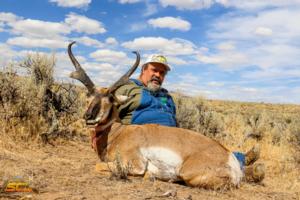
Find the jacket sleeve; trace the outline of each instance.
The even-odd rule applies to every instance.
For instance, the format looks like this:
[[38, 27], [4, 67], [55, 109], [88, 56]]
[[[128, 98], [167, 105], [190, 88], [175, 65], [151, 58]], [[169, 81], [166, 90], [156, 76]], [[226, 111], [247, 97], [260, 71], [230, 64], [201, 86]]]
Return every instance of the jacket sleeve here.
[[130, 124], [133, 111], [137, 109], [139, 107], [141, 98], [141, 87], [132, 82], [128, 82], [128, 83], [122, 86], [115, 91], [115, 95], [124, 95], [129, 97], [130, 99], [129, 101], [122, 105], [118, 106], [119, 116], [123, 124]]

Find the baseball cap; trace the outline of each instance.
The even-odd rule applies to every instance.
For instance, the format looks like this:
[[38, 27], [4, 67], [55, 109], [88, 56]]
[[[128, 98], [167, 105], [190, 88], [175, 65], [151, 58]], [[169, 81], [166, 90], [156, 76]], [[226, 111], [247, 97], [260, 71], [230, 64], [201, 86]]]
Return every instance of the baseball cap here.
[[143, 65], [150, 63], [159, 63], [163, 64], [166, 67], [167, 71], [170, 71], [170, 67], [165, 56], [156, 54], [153, 54], [149, 56], [146, 61]]

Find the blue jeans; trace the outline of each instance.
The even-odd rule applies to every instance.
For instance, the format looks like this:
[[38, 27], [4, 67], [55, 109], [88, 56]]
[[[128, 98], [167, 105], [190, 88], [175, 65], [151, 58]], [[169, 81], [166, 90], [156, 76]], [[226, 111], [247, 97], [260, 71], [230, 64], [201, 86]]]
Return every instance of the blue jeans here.
[[243, 170], [243, 169], [245, 165], [245, 154], [240, 152], [233, 152], [233, 153], [239, 162], [242, 170]]

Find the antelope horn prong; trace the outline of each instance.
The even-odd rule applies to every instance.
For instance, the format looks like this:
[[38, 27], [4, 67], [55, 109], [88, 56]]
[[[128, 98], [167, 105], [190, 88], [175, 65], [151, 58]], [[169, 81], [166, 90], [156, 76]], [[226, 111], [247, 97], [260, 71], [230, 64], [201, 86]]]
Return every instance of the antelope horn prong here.
[[77, 71], [72, 72], [70, 75], [71, 78], [78, 80], [85, 85], [88, 90], [89, 94], [91, 95], [95, 93], [96, 89], [94, 84], [86, 73], [84, 69], [81, 66], [77, 60], [74, 56], [71, 49], [72, 45], [76, 42], [74, 41], [68, 45], [68, 54], [76, 70]]
[[140, 56], [139, 52], [135, 51], [132, 52], [135, 54], [136, 54], [136, 60], [132, 67], [117, 81], [109, 88], [109, 93], [111, 93], [115, 91], [116, 89], [128, 81], [130, 76], [132, 75], [139, 65], [140, 61]]

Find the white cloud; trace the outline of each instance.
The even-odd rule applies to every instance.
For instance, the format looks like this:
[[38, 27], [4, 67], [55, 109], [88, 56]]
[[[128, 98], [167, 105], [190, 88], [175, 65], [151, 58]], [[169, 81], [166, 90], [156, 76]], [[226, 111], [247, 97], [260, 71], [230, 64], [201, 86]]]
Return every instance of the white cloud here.
[[258, 89], [251, 87], [243, 87], [238, 89], [242, 92], [248, 93], [247, 94], [251, 93], [255, 93], [258, 92]]
[[236, 49], [235, 48], [235, 46], [233, 42], [221, 42], [221, 43], [217, 45], [217, 49], [224, 51], [228, 51]]
[[69, 14], [68, 14], [66, 19], [65, 20], [66, 24], [68, 24], [71, 29], [80, 33], [95, 34], [101, 33], [105, 33], [106, 31], [106, 30], [101, 22], [93, 19], [91, 19], [85, 16], [76, 14], [75, 13], [71, 13]]
[[252, 40], [257, 39], [257, 35], [255, 31], [266, 34], [272, 35], [271, 39], [279, 40], [284, 39], [294, 40], [295, 37], [299, 39], [300, 31], [300, 20], [299, 22], [300, 14], [299, 9], [293, 9], [289, 10], [285, 9], [277, 9], [273, 10], [269, 10], [251, 14], [252, 15], [240, 16], [238, 12], [236, 15], [232, 14], [219, 19], [216, 23], [214, 23], [211, 31], [209, 31], [209, 37], [215, 39], [242, 40]]
[[16, 52], [15, 51], [11, 49], [11, 47], [6, 44], [0, 43], [0, 67], [1, 67], [5, 66], [11, 62], [12, 62], [16, 55]]
[[265, 27], [257, 27], [255, 31], [255, 34], [263, 36], [271, 36], [273, 32], [272, 33], [272, 29]]
[[[109, 63], [89, 62], [80, 62], [83, 68], [89, 76], [94, 83], [98, 86], [108, 87], [116, 81], [124, 74], [126, 69], [125, 69], [119, 65], [113, 65]], [[67, 72], [66, 75], [70, 75], [69, 74], [73, 69], [69, 70], [64, 70]], [[74, 81], [77, 82], [78, 84], [78, 81]]]
[[172, 91], [181, 93], [186, 95], [197, 96], [207, 96], [208, 93], [209, 95], [209, 91], [205, 90], [202, 88], [200, 88], [198, 84], [192, 82], [188, 83], [183, 81], [179, 81], [175, 83], [165, 82], [163, 83], [163, 87], [167, 88], [169, 90], [167, 91]]
[[115, 70], [114, 66], [112, 64], [108, 63], [104, 63], [90, 62], [86, 62], [85, 64], [84, 62], [83, 68], [91, 71], [111, 71]]
[[[199, 84], [199, 77], [191, 73], [180, 73], [180, 74], [171, 71], [169, 76], [167, 75], [166, 79], [163, 86], [164, 87], [168, 90], [173, 92], [178, 92], [186, 95], [197, 96], [202, 96], [209, 93], [210, 92], [206, 90], [201, 86]], [[171, 81], [168, 80], [171, 79], [171, 75], [172, 77], [173, 80], [177, 80], [175, 82]]]
[[104, 47], [104, 44], [101, 42], [95, 39], [89, 38], [91, 37], [84, 36], [83, 37], [75, 38], [73, 38], [73, 40], [83, 44], [87, 46], [90, 46], [96, 48], [100, 48]]
[[[226, 91], [227, 94], [229, 94], [228, 97], [222, 97], [228, 100], [230, 95], [230, 98], [241, 101], [262, 101], [264, 93], [264, 90], [262, 89], [255, 88], [251, 87], [247, 87], [238, 85], [233, 85], [226, 88], [223, 87], [224, 91]], [[224, 93], [219, 96], [224, 95], [225, 95]], [[245, 95], [246, 94], [248, 95]]]
[[[120, 67], [111, 65], [112, 64], [106, 63], [90, 62], [86, 60], [83, 56], [79, 55], [75, 55], [76, 58], [79, 62], [88, 75], [97, 86], [101, 86], [108, 87], [111, 83], [115, 81], [122, 75], [122, 71]], [[61, 79], [65, 81], [71, 81], [76, 84], [81, 85], [82, 85], [80, 82], [74, 79], [69, 78], [70, 73], [75, 70], [73, 65], [70, 60], [69, 57], [66, 52], [60, 52], [55, 54], [56, 60], [57, 60], [55, 68], [55, 77], [59, 79]]]
[[[198, 54], [197, 59], [203, 63], [215, 65], [224, 70], [230, 70], [230, 74], [243, 81], [237, 82], [234, 80], [230, 83], [227, 81], [221, 80], [226, 84], [219, 88], [218, 83], [208, 82], [206, 85], [211, 88], [211, 94], [207, 94], [208, 98], [235, 100], [244, 101], [260, 101], [277, 103], [281, 102], [299, 103], [300, 95], [292, 92], [298, 82], [290, 82], [288, 81], [299, 80], [300, 74], [300, 49], [299, 45], [300, 39], [300, 23], [298, 19], [300, 16], [300, 10], [299, 3], [294, 5], [289, 4], [292, 1], [279, 1], [283, 4], [280, 8], [278, 1], [252, 1], [240, 1], [241, 5], [235, 7], [239, 9], [230, 12], [215, 20], [208, 32], [208, 41], [216, 46], [209, 46], [209, 51]], [[246, 12], [240, 9], [247, 9]], [[233, 1], [228, 1], [232, 5]], [[288, 100], [285, 96], [289, 96]]]
[[209, 8], [215, 4], [219, 4], [224, 6], [225, 7], [234, 7], [239, 9], [248, 10], [262, 10], [265, 8], [277, 8], [292, 7], [299, 6], [300, 4], [299, 0], [287, 0], [283, 1], [279, 0], [267, 0], [263, 1], [259, 0], [253, 0], [249, 1], [241, 0], [184, 0], [186, 1], [178, 0], [159, 0], [159, 2], [163, 7], [172, 6], [173, 6], [180, 10], [196, 10], [205, 9]]
[[265, 8], [277, 8], [292, 7], [299, 6], [300, 4], [300, 2], [297, 0], [287, 0], [283, 1], [279, 0], [267, 0], [263, 1], [259, 0], [253, 0], [249, 1], [241, 0], [229, 0], [222, 3], [222, 4], [226, 6], [235, 7], [240, 9], [249, 10], [261, 10]]
[[262, 69], [271, 68], [275, 68], [300, 67], [300, 62], [299, 58], [300, 54], [300, 49], [297, 45], [300, 41], [300, 21], [298, 20], [300, 17], [300, 9], [298, 8], [287, 10], [289, 9], [270, 9], [252, 13], [245, 16], [240, 16], [239, 12], [235, 13], [234, 12], [219, 19], [208, 32], [209, 39], [217, 43], [224, 43], [224, 41], [230, 41], [235, 47], [230, 49], [223, 45], [217, 47], [216, 51], [211, 49], [212, 54], [208, 52], [197, 58], [201, 61], [205, 63], [215, 64], [222, 68], [231, 69], [238, 69], [242, 67], [256, 66]]
[[132, 3], [136, 3], [142, 1], [140, 0], [118, 0], [119, 3], [123, 4], [130, 3], [128, 4]]
[[[55, 77], [64, 79], [68, 78], [71, 72], [75, 70], [73, 65], [66, 51], [62, 51], [64, 52], [58, 52], [54, 54], [56, 59], [56, 63], [54, 73], [55, 71]], [[86, 60], [83, 56], [77, 55], [75, 55], [76, 58], [80, 64], [82, 64], [86, 62]], [[70, 78], [69, 80], [71, 80]]]
[[181, 74], [179, 77], [180, 81], [178, 82], [182, 82], [192, 84], [197, 85], [197, 84], [199, 80], [199, 76], [189, 73], [185, 73], [187, 74]]
[[209, 8], [213, 3], [213, 1], [211, 0], [188, 0], [184, 1], [180, 0], [159, 0], [160, 4], [164, 7], [170, 6], [174, 6], [178, 9], [182, 10], [186, 9], [189, 10], [193, 10], [205, 8]]
[[[192, 77], [193, 81], [188, 81], [179, 78], [183, 75], [185, 76], [185, 74], [179, 74], [181, 75], [176, 75], [176, 79], [179, 79], [182, 81], [170, 82], [163, 83], [165, 87], [170, 91], [177, 91], [187, 95], [196, 96], [202, 96], [209, 99], [217, 99], [241, 101], [246, 102], [258, 102], [287, 103], [299, 103], [300, 95], [299, 91], [299, 87], [292, 88], [284, 86], [275, 87], [272, 85], [264, 87], [259, 87], [245, 86], [238, 82], [232, 82], [231, 84], [219, 82], [211, 82], [203, 83], [199, 84], [198, 80]], [[186, 75], [187, 79], [190, 76]], [[289, 98], [285, 97], [289, 96]]]
[[249, 66], [250, 61], [249, 60], [248, 55], [242, 52], [237, 50], [235, 45], [234, 42], [228, 41], [230, 42], [222, 42], [216, 45], [216, 49], [217, 51], [213, 53], [211, 53], [208, 51], [203, 51], [196, 55], [195, 58], [199, 61], [206, 64], [213, 64], [218, 66], [223, 69], [227, 70], [231, 70], [240, 69]]
[[130, 25], [129, 32], [134, 32], [141, 31], [147, 28], [147, 24], [145, 23], [139, 22], [141, 23], [134, 23]]
[[295, 68], [289, 69], [280, 69], [276, 68], [274, 69], [264, 69], [256, 70], [242, 74], [241, 77], [247, 79], [265, 81], [269, 81], [283, 78], [287, 79], [291, 78], [295, 78], [299, 79], [300, 77], [300, 69], [293, 69]]
[[210, 81], [212, 82], [208, 82], [207, 85], [213, 87], [219, 87], [224, 86], [224, 83], [222, 82]]
[[173, 6], [180, 10], [192, 10], [205, 9], [210, 7], [214, 4], [217, 3], [226, 4], [227, 2], [227, 0], [184, 0], [186, 1], [178, 0], [159, 0], [160, 4], [164, 7], [171, 6]]
[[70, 7], [83, 8], [88, 6], [91, 2], [91, 0], [51, 0], [49, 1], [55, 3], [59, 6], [64, 7]]
[[[300, 96], [299, 93], [295, 92], [298, 88], [291, 88], [282, 86], [280, 87], [274, 87], [274, 86], [258, 88], [244, 86], [236, 85], [232, 85], [228, 87], [217, 88], [213, 89], [210, 90], [211, 93], [206, 95], [207, 98], [214, 99], [233, 100], [237, 101], [250, 102], [261, 102], [282, 103], [299, 103]], [[285, 98], [288, 96], [290, 98]]]
[[299, 61], [300, 53], [300, 47], [296, 46], [293, 45], [295, 44], [276, 44], [270, 43], [272, 44], [263, 44], [255, 47], [255, 49], [250, 49], [244, 53], [248, 54], [249, 60], [249, 65], [254, 65], [258, 66], [263, 69], [272, 68], [282, 68], [282, 69], [291, 67], [298, 68], [300, 67], [300, 59]]
[[[172, 72], [174, 68], [178, 66], [180, 67], [182, 66], [191, 64], [191, 61], [186, 61], [191, 57], [187, 56], [182, 56], [172, 55], [168, 55], [161, 53], [162, 54], [166, 56], [167, 60], [168, 63], [171, 68]], [[145, 53], [145, 52], [140, 56], [142, 56], [141, 61], [141, 63], [144, 63], [151, 54], [152, 56], [152, 53]], [[158, 53], [160, 52], [155, 52]]]
[[178, 57], [170, 56], [168, 56], [167, 59], [169, 64], [171, 64], [171, 68], [172, 70], [172, 65], [185, 65], [189, 64], [187, 61]]
[[143, 13], [143, 16], [150, 16], [158, 12], [158, 8], [156, 4], [148, 3], [150, 2], [146, 1], [146, 9]]
[[64, 24], [55, 22], [50, 22], [37, 20], [29, 19], [24, 19], [26, 20], [21, 20], [11, 23], [9, 23], [9, 27], [10, 25], [12, 29], [11, 32], [14, 34], [21, 35], [33, 37], [46, 38], [60, 37], [61, 34], [66, 34], [70, 33], [70, 29]]
[[108, 37], [105, 41], [106, 44], [116, 46], [114, 45], [118, 45], [118, 41], [114, 38], [112, 37]]
[[68, 44], [66, 41], [58, 39], [45, 39], [39, 38], [21, 37], [15, 37], [13, 38], [9, 38], [7, 41], [7, 43], [11, 45], [24, 47], [27, 48], [49, 48], [53, 49], [60, 48], [66, 48]]
[[107, 63], [102, 60], [100, 64], [100, 62], [86, 62], [81, 65], [85, 69], [92, 80], [96, 82], [94, 83], [99, 86], [108, 87], [118, 80], [129, 68], [132, 64], [133, 64], [131, 60], [130, 63], [124, 64], [124, 62], [120, 62], [115, 64]]
[[0, 22], [0, 32], [3, 32], [4, 30], [4, 23], [2, 22]]
[[139, 37], [141, 38], [136, 38], [132, 41], [130, 41], [122, 43], [122, 46], [133, 50], [151, 50], [162, 53], [162, 54], [171, 55], [189, 55], [194, 54], [196, 53], [196, 49], [195, 45], [191, 42], [182, 39], [176, 38], [170, 40], [162, 37]]
[[156, 28], [167, 28], [177, 30], [186, 31], [190, 30], [191, 26], [191, 25], [188, 21], [184, 20], [179, 17], [176, 18], [172, 17], [162, 17], [160, 18], [152, 19], [148, 20], [148, 24], [149, 24]]
[[217, 65], [222, 68], [226, 70], [242, 69], [240, 68], [249, 66], [249, 59], [246, 54], [240, 53], [242, 52], [224, 51], [224, 52], [220, 52], [216, 54], [208, 55], [201, 55], [201, 54], [196, 56], [196, 59], [206, 64], [213, 64]]
[[20, 19], [21, 19], [21, 18], [12, 13], [2, 12], [0, 12], [0, 22], [11, 23], [16, 21]]
[[100, 62], [117, 63], [122, 63], [126, 62], [127, 59], [128, 61], [127, 55], [123, 52], [110, 50], [108, 49], [100, 49], [102, 50], [98, 50], [90, 54], [90, 57], [95, 59], [96, 60]]
[[52, 22], [44, 21], [33, 19], [24, 19], [24, 20], [17, 16], [11, 13], [0, 13], [0, 23], [7, 23], [7, 26], [10, 26], [11, 28], [10, 32], [14, 34], [30, 37], [48, 38], [50, 39], [62, 37], [62, 35], [66, 35], [74, 31], [81, 33], [92, 34], [105, 33], [106, 31], [101, 22], [93, 19], [91, 19], [85, 16], [72, 13], [68, 14], [65, 19], [65, 22]]

